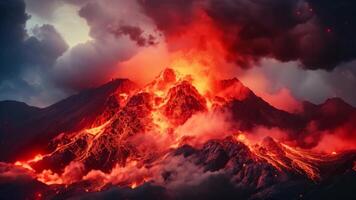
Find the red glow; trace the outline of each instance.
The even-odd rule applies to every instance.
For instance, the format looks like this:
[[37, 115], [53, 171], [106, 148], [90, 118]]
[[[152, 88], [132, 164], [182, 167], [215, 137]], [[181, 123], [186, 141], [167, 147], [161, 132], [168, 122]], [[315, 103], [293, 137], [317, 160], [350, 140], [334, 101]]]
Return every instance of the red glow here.
[[37, 155], [33, 157], [33, 158], [26, 161], [17, 161], [14, 163], [16, 166], [20, 166], [29, 170], [34, 171], [32, 167], [30, 165], [31, 163], [35, 163], [43, 159], [43, 155], [39, 154], [37, 154]]
[[[48, 185], [63, 185], [67, 187], [74, 183], [86, 180], [95, 183], [84, 191], [100, 191], [108, 184], [126, 186], [134, 189], [147, 182], [153, 181], [162, 183], [160, 174], [167, 164], [168, 160], [174, 164], [176, 158], [171, 158], [169, 152], [187, 144], [199, 148], [210, 140], [231, 137], [235, 143], [240, 143], [248, 147], [250, 154], [256, 162], [265, 162], [280, 172], [293, 171], [315, 181], [320, 180], [319, 163], [328, 162], [331, 156], [336, 157], [340, 149], [336, 146], [328, 144], [338, 141], [338, 145], [345, 147], [345, 142], [334, 139], [330, 140], [327, 135], [323, 138], [317, 149], [324, 149], [327, 154], [318, 153], [296, 147], [283, 130], [259, 128], [246, 132], [236, 129], [231, 121], [230, 116], [218, 107], [233, 99], [242, 101], [252, 95], [251, 91], [236, 79], [220, 82], [207, 76], [197, 76], [202, 71], [193, 71], [204, 66], [196, 60], [192, 71], [187, 67], [192, 62], [181, 57], [175, 60], [177, 66], [185, 66], [175, 71], [169, 68], [164, 71], [150, 83], [132, 93], [123, 93], [115, 94], [119, 99], [122, 108], [115, 114], [108, 118], [104, 115], [99, 115], [97, 121], [80, 131], [59, 135], [56, 139], [61, 141], [53, 152], [45, 155], [37, 155], [33, 158], [26, 161], [16, 161], [15, 165], [29, 170], [37, 180]], [[104, 148], [112, 148], [117, 149], [122, 148], [129, 153], [123, 162], [116, 161], [110, 170], [92, 169], [86, 170], [85, 160], [90, 158]], [[51, 168], [35, 170], [34, 164], [41, 163], [45, 158], [57, 157], [61, 152], [72, 151], [73, 147], [76, 158], [59, 172]], [[86, 145], [82, 152], [78, 146], [83, 144], [84, 140]], [[121, 131], [111, 139], [111, 134], [116, 131]], [[344, 132], [342, 128], [338, 131]], [[105, 143], [100, 143], [103, 139]]]

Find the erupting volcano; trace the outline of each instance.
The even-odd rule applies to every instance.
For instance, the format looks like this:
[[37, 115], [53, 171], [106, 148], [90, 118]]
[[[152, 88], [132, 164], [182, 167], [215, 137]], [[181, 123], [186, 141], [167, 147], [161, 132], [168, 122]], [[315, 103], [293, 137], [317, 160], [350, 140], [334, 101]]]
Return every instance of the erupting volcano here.
[[355, 91], [356, 81], [356, 1], [345, 0], [106, 0], [0, 0], [0, 200], [63, 200], [111, 199], [126, 200], [317, 200], [356, 200], [356, 95]]
[[[337, 99], [331, 99], [321, 105], [306, 103], [304, 111], [299, 113], [289, 113], [275, 108], [256, 95], [237, 79], [209, 81], [199, 85], [199, 77], [180, 73], [168, 67], [150, 83], [142, 87], [126, 79], [114, 80], [98, 88], [83, 92], [42, 110], [27, 109], [28, 114], [22, 122], [10, 122], [11, 115], [6, 117], [7, 123], [2, 125], [1, 129], [7, 132], [11, 139], [11, 133], [21, 130], [28, 131], [26, 143], [17, 143], [10, 139], [11, 145], [2, 147], [1, 157], [8, 162], [1, 163], [0, 186], [6, 188], [0, 191], [9, 191], [17, 187], [26, 188], [16, 197], [26, 199], [92, 199], [109, 197], [113, 195], [125, 199], [316, 199], [335, 197], [334, 190], [341, 190], [346, 192], [337, 195], [354, 196], [352, 189], [355, 179], [356, 152], [346, 146], [338, 153], [331, 144], [328, 149], [316, 147], [322, 146], [322, 133], [326, 131], [337, 131], [346, 127], [351, 131], [355, 129], [356, 109]], [[347, 142], [355, 144], [355, 140]], [[4, 147], [12, 151], [7, 152]]]

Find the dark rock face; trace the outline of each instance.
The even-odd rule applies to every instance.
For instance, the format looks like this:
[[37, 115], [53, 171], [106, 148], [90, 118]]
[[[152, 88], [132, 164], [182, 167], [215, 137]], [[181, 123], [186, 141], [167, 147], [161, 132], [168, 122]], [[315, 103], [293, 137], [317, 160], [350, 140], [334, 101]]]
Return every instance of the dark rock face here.
[[245, 99], [251, 95], [254, 95], [252, 91], [241, 83], [237, 78], [233, 78], [233, 79], [222, 80], [217, 82], [214, 88], [214, 91], [216, 94], [218, 96], [230, 99], [236, 99], [241, 101]]
[[197, 112], [205, 111], [207, 109], [205, 100], [191, 84], [184, 80], [183, 82], [176, 86], [170, 89], [168, 95], [168, 101], [165, 105], [163, 109], [164, 109], [164, 114], [171, 120], [172, 124], [177, 125], [181, 125], [194, 114]]
[[93, 140], [92, 145], [88, 148], [83, 156], [85, 166], [89, 169], [100, 169], [104, 171], [108, 171], [112, 169], [117, 162], [120, 166], [124, 166], [128, 157], [135, 154], [135, 148], [126, 141], [130, 137], [148, 130], [151, 122], [150, 119], [150, 112], [152, 109], [150, 93], [141, 93], [131, 97], [126, 106], [113, 117], [112, 122], [97, 139]]
[[304, 112], [300, 115], [308, 121], [315, 121], [315, 124], [319, 130], [327, 130], [334, 129], [341, 126], [351, 122], [355, 120], [356, 114], [356, 109], [348, 104], [342, 100], [338, 98], [327, 99], [329, 100], [320, 105], [315, 105], [304, 101]]
[[38, 114], [41, 110], [40, 108], [33, 107], [21, 102], [11, 101], [4, 101], [0, 102], [0, 133], [4, 133], [0, 135], [1, 136], [5, 137], [3, 134], [9, 133], [16, 129], [17, 125], [18, 126], [25, 121], [29, 120], [33, 116]]
[[[183, 149], [177, 149], [175, 155], [185, 155], [185, 157], [190, 158], [197, 165], [202, 167], [206, 171], [215, 172], [220, 171], [229, 177], [237, 184], [247, 187], [258, 189], [269, 186], [274, 183], [278, 182], [283, 173], [280, 172], [264, 160], [257, 157], [252, 153], [246, 145], [229, 137], [223, 140], [212, 140], [205, 143], [201, 149], [194, 149], [194, 151], [186, 147], [182, 147]], [[187, 155], [184, 154], [188, 149], [188, 151], [193, 152]]]
[[[81, 159], [88, 170], [95, 169], [99, 169], [106, 172], [111, 170], [117, 164], [124, 166], [128, 157], [137, 155], [137, 150], [130, 143], [129, 139], [139, 133], [143, 133], [152, 129], [154, 126], [151, 116], [154, 102], [152, 95], [146, 92], [140, 92], [128, 98], [126, 104], [119, 108], [117, 103], [112, 103], [116, 112], [111, 118], [105, 120], [110, 120], [109, 124], [103, 128], [102, 132], [94, 136], [90, 136], [84, 131], [73, 134], [75, 139], [68, 139], [73, 136], [67, 136], [67, 140], [60, 138], [56, 148], [57, 150], [50, 156], [35, 164], [35, 167], [39, 170], [49, 168], [55, 171], [62, 169], [72, 161]], [[183, 123], [197, 112], [201, 112], [206, 110], [205, 100], [190, 83], [184, 81], [170, 89], [167, 95], [167, 101], [163, 106], [163, 112], [168, 119], [175, 125], [179, 125]], [[166, 72], [169, 80], [171, 79], [169, 73], [170, 72]], [[61, 162], [61, 165], [56, 164]]]
[[[343, 194], [338, 194], [347, 199], [352, 199], [355, 197], [349, 184], [356, 181], [356, 173], [351, 168], [352, 164], [355, 160], [356, 152], [351, 152], [343, 154], [333, 159], [327, 159], [318, 163], [314, 163], [321, 173], [323, 178], [316, 182], [306, 178], [305, 176], [289, 169], [293, 164], [286, 155], [286, 153], [281, 145], [269, 137], [265, 138], [261, 146], [256, 147], [257, 150], [272, 153], [271, 157], [259, 157], [244, 144], [229, 137], [222, 140], [212, 140], [207, 142], [199, 149], [194, 148], [186, 145], [175, 150], [173, 156], [183, 156], [186, 162], [191, 162], [209, 172], [217, 172], [219, 175], [212, 175], [214, 181], [218, 181], [223, 177], [228, 177], [228, 183], [234, 185], [233, 189], [226, 198], [231, 199], [237, 198], [242, 199], [296, 199], [300, 198], [311, 199], [321, 196], [326, 199], [334, 199], [337, 195], [338, 191], [343, 191]], [[268, 162], [266, 158], [273, 158], [273, 154], [280, 156], [278, 161], [289, 165], [288, 168], [277, 169], [275, 166]], [[340, 171], [332, 170], [332, 176], [325, 174], [325, 169], [336, 168]], [[204, 184], [209, 183], [209, 179], [201, 183], [196, 189], [204, 188]], [[211, 199], [210, 197], [204, 196], [210, 192], [205, 191], [201, 199]], [[304, 160], [305, 164], [312, 164], [311, 161]], [[332, 195], [329, 197], [325, 196], [324, 193]], [[342, 180], [346, 181], [343, 183], [339, 182]], [[348, 169], [344, 167], [348, 164]], [[326, 189], [328, 186], [330, 190]], [[174, 172], [169, 173], [174, 174]]]
[[225, 105], [225, 109], [230, 110], [235, 121], [239, 122], [242, 130], [250, 130], [257, 126], [274, 127], [278, 127], [283, 129], [298, 130], [302, 130], [306, 125], [306, 120], [295, 115], [284, 111], [279, 110], [273, 107], [266, 102], [262, 99], [253, 94], [242, 100], [233, 100], [229, 102]]
[[[11, 121], [17, 121], [16, 127], [9, 129], [3, 129], [4, 126], [0, 125], [0, 139], [2, 142], [0, 146], [0, 160], [3, 161], [13, 160], [19, 157], [33, 156], [34, 151], [40, 152], [45, 150], [49, 142], [59, 134], [65, 132], [72, 132], [80, 130], [92, 123], [101, 115], [103, 114], [105, 110], [112, 109], [112, 104], [109, 103], [110, 99], [109, 97], [116, 93], [128, 93], [136, 88], [136, 85], [131, 81], [124, 79], [119, 79], [111, 82], [98, 88], [87, 90], [59, 102], [44, 109], [30, 108], [28, 109], [34, 111], [29, 114], [26, 110], [27, 108], [23, 109], [26, 114], [26, 119], [20, 116], [15, 116]], [[0, 113], [9, 112], [14, 112], [1, 109]], [[0, 101], [0, 105], [4, 105], [4, 103]], [[109, 118], [109, 113], [106, 114]]]
[[126, 160], [129, 156], [134, 154], [134, 148], [127, 141], [128, 138], [149, 128], [150, 122], [150, 112], [152, 108], [150, 94], [146, 93], [139, 93], [139, 94], [132, 96], [124, 107], [115, 114], [112, 119], [105, 119], [107, 120], [111, 120], [109, 126], [104, 127], [98, 135], [89, 135], [84, 131], [77, 134], [74, 139], [68, 140], [68, 143], [58, 144], [57, 149], [52, 155], [35, 164], [39, 170], [49, 168], [56, 171], [63, 169], [62, 165], [67, 166], [72, 160], [82, 160], [87, 169], [99, 169], [107, 172], [113, 168], [115, 164], [125, 165]]

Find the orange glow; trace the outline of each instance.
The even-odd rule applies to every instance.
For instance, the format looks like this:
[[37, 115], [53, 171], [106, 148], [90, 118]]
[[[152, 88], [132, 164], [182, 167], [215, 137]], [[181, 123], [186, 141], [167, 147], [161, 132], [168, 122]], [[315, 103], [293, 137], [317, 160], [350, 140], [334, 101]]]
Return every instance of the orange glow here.
[[[251, 68], [239, 76], [238, 77], [240, 80], [242, 82], [258, 96], [262, 98], [267, 102], [279, 109], [284, 110], [290, 112], [297, 112], [302, 111], [302, 106], [301, 102], [292, 95], [291, 91], [287, 88], [283, 87], [276, 91], [272, 92], [270, 91], [271, 85], [269, 78], [262, 72], [256, 68]], [[261, 66], [275, 65], [278, 64], [276, 60], [264, 60]], [[280, 66], [283, 67], [289, 67], [287, 66]]]
[[[305, 150], [300, 150], [278, 142], [279, 141], [275, 141], [271, 147], [268, 143], [266, 147], [264, 143], [258, 143], [254, 144], [241, 132], [237, 132], [239, 133], [233, 135], [236, 140], [245, 144], [250, 149], [253, 154], [257, 159], [261, 159], [267, 162], [273, 166], [277, 169], [281, 171], [285, 170], [289, 170], [296, 171], [303, 175], [304, 174], [312, 180], [317, 181], [320, 177], [319, 171], [316, 164], [318, 162], [323, 161], [322, 155], [313, 153], [313, 152]], [[276, 145], [275, 148], [273, 145]]]
[[150, 82], [160, 72], [166, 67], [169, 66], [169, 54], [167, 51], [166, 46], [162, 45], [151, 47], [142, 49], [142, 50], [129, 60], [122, 63], [119, 63], [117, 68], [116, 75], [113, 77], [127, 78], [141, 85], [144, 85]]
[[[328, 150], [326, 155], [296, 148], [278, 141], [282, 141], [285, 134], [282, 130], [274, 129], [261, 129], [257, 126], [252, 133], [239, 131], [231, 122], [230, 115], [222, 111], [217, 111], [213, 106], [231, 98], [242, 100], [251, 93], [241, 83], [235, 80], [231, 86], [221, 89], [209, 73], [204, 72], [204, 66], [199, 57], [204, 57], [206, 52], [197, 51], [192, 53], [194, 59], [190, 59], [189, 55], [175, 54], [177, 58], [173, 60], [172, 67], [178, 70], [167, 69], [152, 81], [139, 90], [134, 90], [138, 94], [147, 93], [149, 97], [147, 101], [147, 112], [136, 114], [134, 108], [126, 107], [134, 94], [121, 93], [116, 95], [123, 109], [127, 108], [129, 112], [124, 112], [125, 116], [130, 112], [134, 113], [133, 117], [135, 121], [142, 114], [144, 123], [137, 122], [138, 126], [145, 126], [146, 131], [130, 132], [125, 129], [136, 129], [129, 126], [131, 121], [125, 124], [127, 119], [116, 118], [121, 113], [116, 111], [115, 115], [106, 118], [99, 114], [98, 123], [89, 124], [80, 131], [69, 133], [64, 133], [57, 139], [66, 138], [64, 142], [58, 144], [54, 152], [44, 155], [39, 154], [27, 161], [18, 161], [13, 164], [29, 170], [37, 180], [48, 185], [54, 185], [58, 184], [66, 186], [81, 181], [92, 181], [96, 183], [88, 191], [99, 191], [109, 184], [129, 187], [134, 189], [146, 182], [157, 180], [162, 169], [162, 164], [172, 150], [187, 144], [198, 149], [208, 141], [214, 139], [232, 139], [232, 143], [245, 144], [249, 150], [249, 155], [253, 157], [255, 161], [260, 161], [270, 165], [281, 172], [292, 171], [307, 177], [315, 182], [320, 179], [318, 163], [325, 162], [331, 157], [337, 155], [338, 149]], [[96, 144], [101, 138], [110, 136], [110, 141], [106, 140], [101, 145], [109, 149], [123, 146], [129, 155], [122, 160], [113, 162], [109, 171], [89, 168], [85, 169], [84, 159], [90, 155], [93, 147], [94, 154], [101, 150]], [[36, 172], [31, 165], [59, 152], [64, 152], [69, 149], [76, 156], [73, 161], [66, 165], [61, 173], [49, 168]], [[182, 123], [174, 123], [173, 117], [181, 118], [181, 110], [186, 109], [190, 111], [198, 105], [203, 108], [192, 114]], [[112, 137], [111, 128], [120, 126], [122, 122], [124, 131]], [[72, 151], [73, 147], [77, 146], [79, 141], [85, 140], [82, 152]], [[178, 114], [172, 117], [164, 111], [168, 107]], [[184, 87], [181, 91], [176, 89], [180, 86]], [[215, 62], [213, 58], [210, 63], [205, 63], [208, 65]], [[182, 95], [177, 98], [171, 98], [175, 95]], [[267, 134], [272, 138], [266, 139]], [[173, 106], [168, 102], [173, 101]], [[120, 124], [114, 124], [115, 120]], [[125, 144], [129, 144], [127, 150]]]
[[35, 157], [29, 160], [25, 161], [16, 161], [14, 164], [14, 165], [22, 167], [31, 171], [35, 171], [34, 170], [30, 165], [31, 163], [35, 163], [43, 159], [44, 156], [40, 154], [37, 154]]
[[96, 136], [102, 133], [107, 125], [110, 123], [110, 120], [101, 125], [100, 126], [88, 129], [87, 129], [84, 131], [92, 135]]
[[32, 167], [28, 164], [26, 162], [16, 161], [15, 164], [17, 166], [19, 166], [29, 170], [33, 171]]
[[238, 133], [234, 135], [234, 137], [237, 141], [241, 141], [242, 142], [246, 141], [247, 137], [246, 139], [246, 134], [245, 136], [242, 132], [238, 132]]
[[[191, 190], [211, 186], [210, 181], [218, 180], [226, 174], [232, 178], [227, 191], [236, 184], [251, 183], [244, 192], [258, 198], [266, 193], [274, 192], [273, 184], [280, 183], [291, 174], [294, 181], [299, 181], [297, 174], [310, 180], [301, 183], [321, 180], [324, 168], [322, 164], [337, 158], [345, 146], [355, 148], [355, 142], [344, 141], [344, 137], [337, 137], [333, 134], [325, 134], [316, 148], [324, 153], [301, 149], [286, 142], [289, 136], [304, 137], [304, 116], [298, 116], [283, 112], [277, 109], [293, 112], [301, 111], [303, 105], [293, 95], [288, 88], [281, 88], [271, 94], [272, 82], [264, 72], [242, 69], [258, 62], [266, 64], [260, 56], [275, 57], [286, 47], [281, 44], [285, 41], [302, 47], [307, 40], [314, 39], [314, 30], [310, 33], [303, 27], [316, 25], [319, 20], [291, 20], [296, 24], [303, 23], [286, 35], [281, 34], [272, 41], [259, 32], [265, 30], [271, 35], [290, 28], [286, 27], [276, 30], [272, 27], [255, 27], [256, 23], [249, 24], [245, 27], [244, 18], [225, 21], [228, 23], [242, 20], [243, 27], [233, 26], [226, 29], [218, 24], [226, 19], [211, 19], [214, 15], [221, 16], [220, 13], [199, 10], [194, 5], [205, 4], [221, 6], [218, 1], [186, 1], [193, 4], [191, 15], [188, 9], [188, 19], [182, 18], [184, 26], [168, 35], [157, 25], [157, 33], [162, 35], [158, 44], [139, 46], [135, 55], [129, 58], [134, 52], [125, 52], [117, 59], [126, 61], [117, 63], [113, 66], [101, 66], [113, 62], [112, 57], [119, 52], [108, 53], [122, 48], [109, 48], [104, 50], [95, 46], [93, 53], [98, 52], [111, 62], [97, 62], [104, 70], [98, 70], [98, 80], [90, 80], [92, 76], [86, 76], [86, 82], [98, 84], [114, 77], [129, 79], [140, 85], [123, 93], [117, 91], [107, 94], [113, 88], [122, 86], [120, 81], [112, 85], [110, 83], [97, 93], [98, 97], [88, 100], [88, 105], [72, 113], [79, 116], [85, 115], [84, 108], [101, 108], [94, 112], [97, 116], [83, 116], [84, 123], [78, 129], [72, 122], [65, 126], [53, 128], [52, 132], [45, 133], [42, 141], [55, 135], [55, 130], [65, 131], [51, 141], [46, 155], [39, 154], [27, 161], [16, 161], [14, 165], [24, 169], [34, 179], [46, 185], [49, 191], [44, 193], [34, 193], [35, 197], [42, 198], [53, 195], [50, 190], [55, 187], [64, 199], [76, 192], [95, 192], [118, 186], [124, 188], [116, 191], [123, 192], [123, 196], [135, 196], [130, 189], [136, 189], [146, 183], [165, 187], [176, 176], [187, 176], [188, 181], [182, 179], [185, 187], [172, 187], [162, 188], [163, 193], [177, 188], [181, 190], [192, 184]], [[110, 21], [109, 29], [124, 25], [129, 21], [117, 20], [110, 9], [109, 18], [93, 22], [88, 18], [89, 25], [101, 25], [92, 29], [94, 34], [102, 33], [95, 28], [104, 27]], [[146, 37], [148, 27], [140, 23], [131, 25]], [[65, 124], [73, 115], [66, 116], [72, 108], [63, 111], [63, 119], [55, 118], [60, 124]], [[143, 16], [134, 16], [144, 23], [155, 19], [149, 19], [149, 14], [142, 6]], [[79, 87], [86, 85], [81, 79], [75, 80], [67, 79]], [[196, 183], [193, 178], [201, 175], [204, 184]], [[296, 44], [289, 41], [294, 34], [299, 36]], [[275, 6], [267, 4], [252, 10], [264, 11], [264, 7]], [[285, 55], [294, 58], [295, 51]], [[241, 75], [241, 81], [236, 79], [227, 80]], [[181, 4], [177, 1], [170, 6], [174, 7]], [[67, 54], [80, 59], [81, 55]], [[89, 8], [97, 6], [88, 4], [84, 9]], [[274, 20], [267, 15], [266, 22]], [[96, 122], [90, 123], [86, 120], [92, 118]], [[256, 15], [251, 15], [253, 21], [257, 20]], [[239, 6], [235, 1], [230, 7]], [[246, 0], [248, 6], [255, 3]], [[273, 179], [281, 174], [282, 179]], [[277, 62], [268, 58], [267, 62]], [[356, 172], [356, 161], [353, 168]], [[282, 131], [275, 127], [283, 127]], [[85, 188], [77, 190], [77, 186]], [[103, 42], [99, 40], [92, 44]], [[102, 109], [102, 113], [96, 113]], [[264, 102], [271, 104], [274, 108]]]
[[192, 84], [197, 88], [200, 93], [205, 95], [212, 88], [211, 83], [215, 78], [219, 77], [223, 70], [220, 66], [226, 65], [225, 59], [228, 55], [228, 53], [221, 42], [221, 38], [223, 34], [220, 30], [215, 29], [212, 25], [211, 19], [203, 12], [198, 12], [195, 21], [187, 27], [185, 29], [182, 33], [177, 36], [172, 36], [166, 39], [168, 44], [174, 44], [174, 47], [179, 49], [179, 51], [175, 51], [170, 54], [170, 67], [171, 67], [181, 74], [192, 77]]
[[[166, 44], [160, 44], [156, 47], [150, 47], [144, 49], [131, 59], [121, 64], [118, 69], [117, 74], [123, 77], [127, 77], [142, 84], [148, 83], [157, 74], [166, 67], [173, 68], [181, 78], [189, 76], [193, 84], [200, 93], [204, 95], [210, 91], [212, 82], [215, 78], [231, 77], [232, 73], [236, 68], [233, 64], [227, 63], [225, 58], [229, 57], [229, 53], [224, 46], [221, 38], [225, 35], [222, 31], [214, 27], [213, 22], [205, 12], [201, 11], [196, 13], [195, 20], [177, 34], [165, 37]], [[150, 70], [146, 70], [149, 66]]]
[[277, 169], [281, 171], [285, 170], [289, 170], [296, 171], [303, 175], [304, 174], [312, 180], [316, 181], [320, 179], [319, 171], [316, 164], [317, 161], [321, 161], [320, 157], [321, 156], [308, 151], [298, 150], [287, 145], [283, 144], [279, 147], [283, 150], [283, 154], [279, 154], [278, 151], [274, 152], [273, 150], [267, 149], [267, 151], [263, 150], [260, 146], [255, 146], [251, 149], [254, 154], [261, 159], [265, 160]]
[[131, 189], [134, 189], [139, 185], [135, 182], [133, 182], [130, 186]]
[[122, 103], [122, 105], [126, 103], [129, 97], [129, 94], [125, 93], [121, 93], [119, 94], [120, 102], [120, 106]]
[[191, 57], [193, 58], [189, 58], [189, 56], [180, 55], [176, 55], [171, 64], [171, 67], [177, 71], [177, 72], [183, 76], [189, 77], [190, 76], [192, 80], [192, 83], [201, 94], [205, 94], [209, 91], [211, 87], [210, 85], [211, 83], [210, 76], [209, 72], [205, 71], [207, 66], [205, 66], [201, 63], [200, 62], [200, 57], [204, 57], [203, 53], [198, 53], [200, 52], [194, 54], [196, 55]]
[[[322, 152], [330, 153], [331, 152], [339, 152], [347, 150], [355, 150], [356, 148], [355, 141], [356, 143], [356, 137], [355, 137], [352, 129], [349, 130], [347, 127], [351, 125], [347, 125], [336, 129], [336, 130], [331, 131], [327, 131], [320, 133], [322, 134], [322, 138], [320, 140], [318, 144], [314, 149], [314, 150]], [[345, 137], [345, 133], [346, 135], [348, 133], [352, 133], [349, 135], [353, 135], [350, 137]]]
[[38, 174], [37, 175], [37, 180], [48, 185], [58, 184], [62, 184], [64, 183], [60, 176], [59, 175], [55, 173], [50, 170], [45, 170]]
[[170, 124], [165, 118], [159, 111], [155, 111], [151, 113], [153, 114], [152, 115], [153, 123], [157, 125], [161, 133], [167, 132], [166, 131], [170, 126]]

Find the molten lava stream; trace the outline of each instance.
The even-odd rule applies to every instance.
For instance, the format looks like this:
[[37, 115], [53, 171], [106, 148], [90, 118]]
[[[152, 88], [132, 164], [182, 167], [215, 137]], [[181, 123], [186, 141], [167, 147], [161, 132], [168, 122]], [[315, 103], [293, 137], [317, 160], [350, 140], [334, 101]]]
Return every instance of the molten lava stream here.
[[[240, 146], [246, 152], [248, 159], [256, 165], [263, 164], [284, 173], [300, 174], [314, 181], [320, 180], [319, 165], [327, 160], [325, 156], [296, 148], [287, 145], [268, 137], [261, 141], [253, 141], [253, 133], [244, 133], [234, 126], [236, 122], [230, 119], [229, 115], [224, 113], [229, 100], [240, 103], [252, 93], [236, 79], [224, 82], [223, 86], [212, 87], [212, 82], [204, 77], [200, 79], [195, 75], [180, 74], [168, 68], [163, 72], [152, 82], [130, 94], [114, 94], [120, 97], [119, 107], [110, 115], [101, 114], [95, 122], [80, 131], [64, 133], [54, 139], [57, 146], [53, 152], [45, 155], [37, 155], [32, 159], [25, 161], [18, 161], [13, 164], [28, 170], [39, 181], [48, 185], [54, 185], [58, 184], [67, 186], [84, 181], [88, 181], [94, 185], [87, 191], [98, 191], [109, 185], [125, 186], [135, 188], [147, 182], [165, 183], [161, 180], [163, 171], [171, 165], [168, 161], [179, 147], [190, 144], [192, 151], [198, 151], [211, 141], [220, 141], [228, 138], [232, 145]], [[33, 168], [33, 164], [49, 159], [52, 165], [37, 173]], [[67, 164], [62, 171], [55, 168], [52, 163], [62, 162]], [[214, 92], [224, 87], [228, 87], [226, 91]], [[215, 149], [206, 150], [212, 153], [214, 158]], [[206, 166], [193, 166], [200, 169]], [[70, 160], [66, 160], [69, 154]]]

